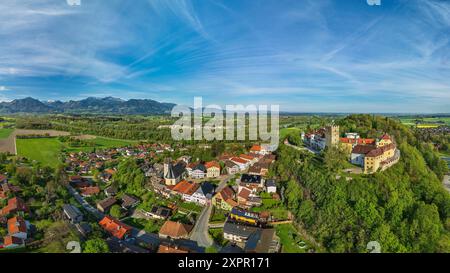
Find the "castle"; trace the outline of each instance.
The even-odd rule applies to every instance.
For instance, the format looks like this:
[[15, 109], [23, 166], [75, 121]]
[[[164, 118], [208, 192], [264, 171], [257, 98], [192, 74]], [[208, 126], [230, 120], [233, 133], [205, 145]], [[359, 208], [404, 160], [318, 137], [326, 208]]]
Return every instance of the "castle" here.
[[302, 134], [302, 139], [306, 145], [315, 150], [323, 150], [327, 147], [339, 147], [344, 150], [350, 159], [350, 162], [363, 168], [364, 173], [369, 174], [385, 170], [398, 162], [400, 158], [400, 153], [391, 137], [387, 134], [385, 134], [379, 139], [362, 138], [356, 133], [346, 133], [344, 137], [340, 138], [339, 126], [335, 125], [331, 125], [307, 134]]

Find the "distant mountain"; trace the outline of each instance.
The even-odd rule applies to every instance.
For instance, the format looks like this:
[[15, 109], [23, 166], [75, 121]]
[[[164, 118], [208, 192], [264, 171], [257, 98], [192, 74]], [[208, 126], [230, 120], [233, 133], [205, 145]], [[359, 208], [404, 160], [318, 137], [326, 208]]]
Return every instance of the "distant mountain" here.
[[168, 114], [176, 104], [168, 103], [162, 103], [148, 99], [132, 99], [128, 101], [112, 97], [100, 98], [90, 97], [82, 100], [76, 101], [71, 100], [66, 102], [58, 101], [52, 101], [42, 102], [33, 98], [30, 97], [22, 99], [17, 99], [10, 102], [0, 102], [0, 113], [6, 114], [23, 113], [70, 113], [103, 114]]

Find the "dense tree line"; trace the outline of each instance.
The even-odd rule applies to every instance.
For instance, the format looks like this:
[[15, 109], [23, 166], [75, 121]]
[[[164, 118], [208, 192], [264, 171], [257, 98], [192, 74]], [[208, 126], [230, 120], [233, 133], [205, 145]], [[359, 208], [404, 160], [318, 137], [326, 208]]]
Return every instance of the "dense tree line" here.
[[278, 158], [275, 169], [285, 188], [285, 203], [296, 216], [298, 221], [330, 252], [366, 252], [367, 243], [371, 241], [379, 241], [383, 252], [450, 252], [450, 196], [442, 186], [439, 171], [435, 171], [425, 153], [421, 149], [413, 133], [406, 127], [390, 119], [366, 115], [352, 115], [339, 122], [343, 131], [357, 132], [366, 137], [375, 137], [385, 131], [394, 136], [402, 155], [400, 162], [388, 170], [371, 175], [352, 176], [353, 180], [347, 181], [343, 178], [337, 179], [336, 170], [331, 167], [336, 158], [330, 154], [328, 158], [299, 152], [282, 145], [277, 152]]

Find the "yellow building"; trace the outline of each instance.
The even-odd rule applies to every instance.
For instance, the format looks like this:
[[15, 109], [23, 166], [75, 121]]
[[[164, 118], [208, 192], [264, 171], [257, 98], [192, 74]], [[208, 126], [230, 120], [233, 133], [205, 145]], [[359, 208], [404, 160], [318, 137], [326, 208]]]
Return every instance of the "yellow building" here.
[[351, 156], [351, 162], [354, 164], [360, 165], [364, 168], [364, 173], [369, 174], [385, 170], [393, 165], [397, 163], [400, 157], [400, 153], [395, 144], [389, 135], [385, 134], [380, 139], [376, 141], [375, 145], [358, 145], [353, 148]]

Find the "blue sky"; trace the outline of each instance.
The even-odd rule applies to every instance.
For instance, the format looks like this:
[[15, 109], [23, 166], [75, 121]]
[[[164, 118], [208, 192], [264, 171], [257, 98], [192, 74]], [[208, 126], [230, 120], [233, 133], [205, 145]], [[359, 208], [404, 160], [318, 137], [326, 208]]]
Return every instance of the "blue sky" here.
[[194, 96], [203, 96], [205, 104], [279, 104], [282, 111], [312, 112], [450, 112], [450, 0], [381, 0], [381, 6], [370, 6], [363, 0], [135, 0], [81, 0], [81, 6], [68, 6], [65, 0], [11, 0], [0, 2], [0, 100], [5, 101], [30, 96], [44, 100], [63, 100], [110, 96], [124, 98], [149, 98], [161, 101], [192, 105]]

